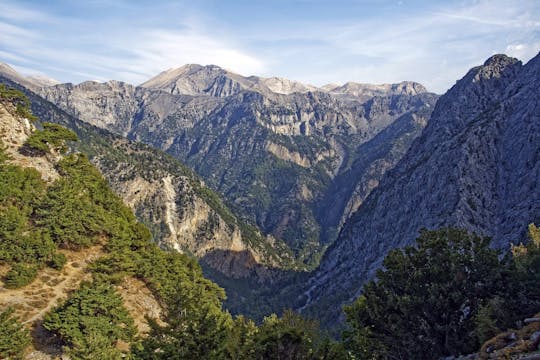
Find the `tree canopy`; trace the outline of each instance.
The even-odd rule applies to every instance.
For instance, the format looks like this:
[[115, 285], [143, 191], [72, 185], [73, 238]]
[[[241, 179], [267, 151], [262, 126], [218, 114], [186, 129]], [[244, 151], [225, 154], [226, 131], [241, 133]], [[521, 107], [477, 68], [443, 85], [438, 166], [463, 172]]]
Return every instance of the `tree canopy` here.
[[[510, 326], [522, 316], [531, 315], [538, 310], [538, 273], [536, 268], [538, 259], [533, 256], [538, 246], [532, 243], [527, 248], [528, 254], [521, 257], [501, 257], [499, 252], [491, 247], [489, 238], [480, 237], [460, 229], [444, 228], [436, 231], [422, 231], [415, 246], [392, 250], [384, 260], [383, 268], [377, 272], [377, 279], [365, 284], [362, 295], [351, 305], [345, 308], [349, 328], [344, 334], [345, 346], [353, 353], [361, 357], [398, 359], [405, 358], [429, 359], [471, 353], [478, 349], [482, 341], [504, 328]], [[496, 307], [505, 307], [505, 311], [494, 311]], [[516, 306], [516, 296], [522, 300]]]

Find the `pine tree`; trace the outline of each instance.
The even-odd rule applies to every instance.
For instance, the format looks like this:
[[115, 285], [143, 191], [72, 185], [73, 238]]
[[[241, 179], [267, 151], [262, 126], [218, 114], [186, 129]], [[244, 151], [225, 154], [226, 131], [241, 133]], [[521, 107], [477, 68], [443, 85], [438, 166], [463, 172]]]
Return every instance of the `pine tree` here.
[[43, 326], [58, 335], [66, 346], [66, 351], [72, 359], [95, 359], [98, 352], [105, 359], [120, 359], [122, 354], [116, 347], [117, 342], [121, 340], [127, 342], [131, 341], [136, 332], [132, 319], [123, 305], [122, 297], [118, 295], [111, 284], [97, 281], [90, 283], [82, 283], [79, 289], [68, 298], [65, 303], [54, 309], [44, 317]]
[[377, 272], [377, 281], [371, 281], [364, 286], [362, 297], [346, 310], [349, 324], [354, 330], [346, 334], [345, 341], [353, 351], [367, 348], [375, 351], [378, 357], [428, 359], [474, 352], [480, 346], [475, 332], [477, 312], [503, 288], [503, 266], [499, 260], [497, 251], [489, 247], [489, 239], [470, 234], [463, 230], [447, 228], [435, 231], [422, 231], [415, 246], [391, 251], [384, 261], [384, 268]]

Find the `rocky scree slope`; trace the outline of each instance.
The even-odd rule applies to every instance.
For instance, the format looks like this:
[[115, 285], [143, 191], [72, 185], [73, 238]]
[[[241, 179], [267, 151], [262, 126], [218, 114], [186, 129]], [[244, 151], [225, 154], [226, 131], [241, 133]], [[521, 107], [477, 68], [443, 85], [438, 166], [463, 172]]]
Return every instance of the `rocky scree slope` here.
[[292, 252], [281, 242], [269, 236], [263, 236], [257, 229], [242, 222], [225, 206], [219, 196], [205, 186], [203, 182], [190, 170], [178, 161], [160, 151], [126, 139], [78, 120], [32, 92], [0, 76], [0, 81], [14, 87], [20, 87], [31, 100], [33, 112], [42, 119], [58, 123], [75, 131], [81, 140], [76, 146], [78, 150], [88, 155], [93, 163], [100, 169], [112, 187], [134, 211], [138, 219], [150, 228], [154, 238], [161, 246], [173, 249], [202, 258], [205, 265], [219, 271], [228, 277], [241, 278], [248, 276], [267, 278], [273, 275], [272, 268], [296, 268]]
[[[241, 76], [213, 66], [188, 65], [159, 75], [138, 87], [115, 81], [104, 83], [86, 82], [78, 85], [66, 84], [40, 88], [39, 94], [69, 113], [89, 123], [146, 143], [165, 151], [184, 162], [204, 178], [207, 185], [223, 194], [229, 205], [247, 221], [260, 227], [264, 232], [286, 241], [305, 262], [315, 264], [317, 259], [311, 257], [334, 239], [344, 218], [354, 211], [387, 170], [393, 166], [425, 125], [437, 98], [434, 94], [427, 93], [421, 85], [408, 82], [378, 87], [356, 84], [354, 91], [343, 89], [308, 91], [295, 82], [285, 85], [292, 90], [275, 89], [263, 78]], [[385, 141], [391, 145], [372, 151], [366, 144], [394, 122], [397, 129], [387, 131]], [[332, 200], [336, 178], [343, 189], [338, 202]], [[356, 160], [354, 176], [347, 176]], [[332, 201], [331, 214], [326, 211], [328, 201]]]
[[357, 297], [363, 283], [372, 277], [389, 249], [412, 244], [421, 228], [434, 229], [445, 226], [456, 226], [493, 238], [494, 245], [503, 248], [524, 238], [522, 233], [528, 224], [540, 219], [540, 122], [539, 90], [540, 86], [540, 54], [524, 66], [518, 60], [497, 54], [480, 66], [473, 68], [444, 95], [439, 100], [428, 124], [421, 135], [395, 167], [384, 176], [379, 186], [370, 194], [357, 211], [347, 222], [336, 241], [326, 253], [319, 268], [313, 275], [300, 302], [306, 312], [329, 307], [328, 317], [322, 322], [335, 323], [340, 313], [340, 305]]

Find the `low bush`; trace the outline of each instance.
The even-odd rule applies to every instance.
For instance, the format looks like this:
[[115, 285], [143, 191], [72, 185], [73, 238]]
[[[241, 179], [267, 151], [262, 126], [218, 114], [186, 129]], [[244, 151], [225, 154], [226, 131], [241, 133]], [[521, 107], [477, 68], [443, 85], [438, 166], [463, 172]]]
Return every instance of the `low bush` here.
[[9, 272], [6, 275], [4, 281], [6, 288], [19, 288], [24, 286], [30, 283], [34, 280], [37, 275], [38, 270], [38, 266], [33, 264], [28, 264], [18, 263], [13, 265]]
[[50, 267], [57, 270], [61, 270], [67, 262], [67, 260], [66, 256], [62, 253], [54, 253], [51, 257], [47, 264]]

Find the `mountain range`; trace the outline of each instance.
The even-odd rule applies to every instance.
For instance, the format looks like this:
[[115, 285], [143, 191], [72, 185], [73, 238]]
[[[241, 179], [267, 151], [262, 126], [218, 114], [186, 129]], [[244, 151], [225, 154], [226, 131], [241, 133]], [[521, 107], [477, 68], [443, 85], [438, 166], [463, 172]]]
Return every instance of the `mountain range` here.
[[235, 311], [261, 305], [241, 291], [247, 291], [240, 280], [231, 285], [230, 278], [248, 278], [271, 292], [275, 302], [319, 318], [326, 325], [335, 325], [340, 320], [341, 306], [358, 297], [363, 283], [373, 277], [390, 249], [413, 244], [420, 229], [456, 226], [492, 237], [495, 246], [503, 248], [523, 240], [527, 224], [540, 221], [540, 153], [538, 92], [540, 64], [539, 55], [525, 65], [504, 55], [497, 55], [472, 69], [442, 97], [427, 91], [422, 85], [412, 82], [378, 85], [350, 83], [319, 88], [280, 78], [245, 77], [215, 66], [188, 65], [164, 72], [138, 86], [116, 81], [53, 85], [26, 78], [4, 64], [0, 68], [1, 81], [25, 87], [34, 111], [43, 120], [57, 122], [77, 131], [81, 140], [80, 150], [87, 153], [114, 188], [132, 208], [140, 221], [148, 224], [159, 244], [195, 255], [220, 275], [215, 278], [232, 296]]
[[[351, 84], [330, 91], [323, 91], [282, 79], [278, 90], [275, 80], [237, 75], [215, 66], [188, 65], [175, 70], [167, 71], [137, 87], [121, 82], [65, 84], [39, 88], [38, 93], [70, 114], [86, 122], [167, 152], [195, 170], [209, 187], [223, 195], [228, 205], [246, 221], [258, 226], [263, 232], [285, 241], [306, 264], [315, 265], [324, 247], [333, 241], [340, 226], [357, 207], [387, 169], [392, 167], [425, 125], [437, 98], [418, 84], [409, 82], [379, 86]], [[379, 136], [385, 137], [383, 147], [362, 146]], [[339, 181], [341, 195], [335, 199], [333, 189]], [[353, 171], [357, 177], [343, 175]], [[301, 91], [285, 93], [297, 89]]]

